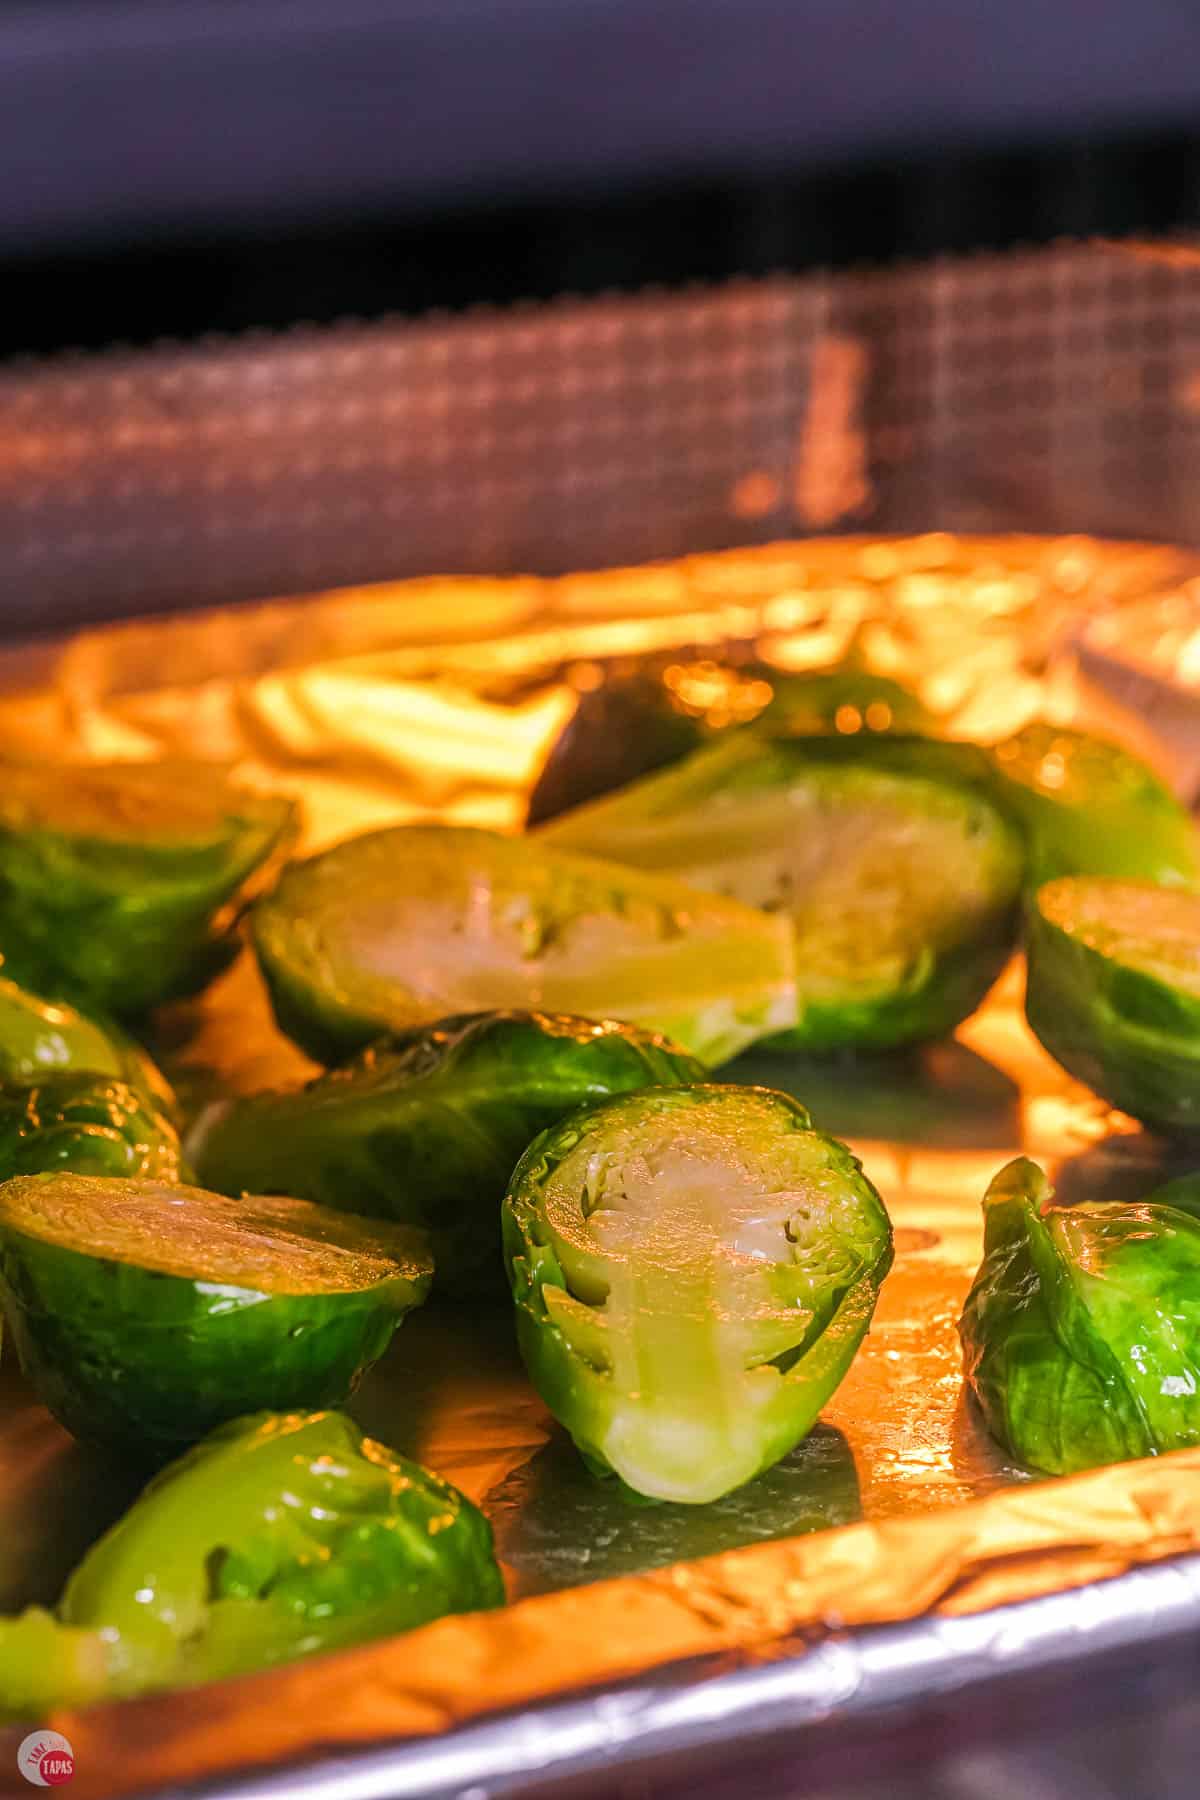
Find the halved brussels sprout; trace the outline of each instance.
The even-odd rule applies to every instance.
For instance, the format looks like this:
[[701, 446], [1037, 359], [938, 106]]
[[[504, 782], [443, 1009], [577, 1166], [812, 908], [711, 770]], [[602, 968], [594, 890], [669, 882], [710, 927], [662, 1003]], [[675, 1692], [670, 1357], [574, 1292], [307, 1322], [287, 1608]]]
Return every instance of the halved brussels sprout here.
[[796, 942], [797, 1024], [771, 1040], [779, 1048], [889, 1047], [946, 1035], [979, 1004], [1013, 948], [1024, 859], [1019, 836], [989, 797], [994, 783], [984, 755], [971, 746], [924, 739], [783, 738], [741, 734], [629, 789], [567, 815], [537, 834], [537, 841], [663, 872], [790, 919]]
[[33, 991], [65, 996], [83, 1006], [128, 1016], [203, 982], [223, 955], [221, 913], [245, 882], [294, 829], [295, 806], [288, 800], [236, 789], [214, 765], [160, 762], [6, 767], [0, 785], [0, 949], [6, 973]]
[[813, 1130], [803, 1106], [768, 1089], [698, 1086], [630, 1094], [576, 1113], [535, 1140], [516, 1169], [503, 1209], [505, 1253], [515, 1301], [519, 1344], [532, 1381], [590, 1463], [648, 1497], [694, 1504], [715, 1500], [773, 1464], [804, 1437], [843, 1378], [865, 1333], [892, 1254], [890, 1225], [882, 1203], [847, 1148]]
[[41, 1718], [52, 1708], [83, 1705], [238, 1675], [412, 1629], [447, 1614], [502, 1605], [504, 1594], [487, 1521], [461, 1492], [363, 1434], [340, 1413], [263, 1413], [226, 1424], [158, 1475], [124, 1516], [91, 1548], [68, 1582], [55, 1616], [38, 1607], [0, 1623], [0, 1716]]
[[1038, 1166], [1022, 1158], [1000, 1171], [985, 1196], [985, 1254], [960, 1322], [966, 1376], [991, 1432], [1020, 1463], [1057, 1475], [1200, 1443], [1200, 1220], [1170, 1201], [1170, 1189], [1136, 1204], [1105, 1202], [1052, 1208], [1050, 1185]]
[[1147, 765], [1119, 745], [1081, 732], [1037, 721], [990, 751], [999, 779], [997, 798], [1025, 831], [1029, 864], [1028, 885], [1035, 887], [1062, 875], [1108, 875], [1192, 887], [1200, 880], [1200, 844], [1192, 817]]
[[1150, 1125], [1169, 1131], [1200, 1129], [1200, 896], [1144, 883], [1081, 876], [1054, 881], [1039, 889], [1028, 907], [1026, 1012], [1031, 1027], [1052, 1056], [1104, 1099]]
[[147, 1102], [141, 1093], [120, 1081], [84, 1071], [50, 1074], [34, 1084], [0, 1084], [0, 1183], [14, 1176], [62, 1172], [115, 1177], [147, 1177], [170, 1183], [181, 1179], [179, 1138], [170, 1120]]
[[682, 884], [481, 830], [430, 825], [367, 833], [286, 870], [275, 892], [253, 910], [253, 940], [281, 1028], [319, 1061], [336, 1062], [388, 1032], [408, 1030], [467, 1009], [541, 1009], [629, 1021], [657, 1029], [712, 1066], [795, 1018], [791, 939], [785, 923], [728, 900], [702, 895]]
[[915, 695], [893, 680], [852, 665], [793, 674], [765, 664], [676, 656], [626, 672], [612, 673], [579, 697], [576, 709], [554, 745], [528, 802], [527, 825], [531, 827], [680, 760], [727, 730], [753, 722], [793, 736], [838, 731], [933, 733], [937, 723]]
[[175, 1101], [171, 1088], [145, 1051], [117, 1025], [87, 1017], [65, 1002], [41, 999], [0, 976], [0, 1080], [26, 1083], [67, 1071], [84, 1071], [113, 1076], [137, 1090], [155, 1107], [173, 1113]]
[[295, 1199], [229, 1198], [149, 1179], [109, 1180], [69, 1173], [13, 1178], [0, 1186], [0, 1292], [23, 1370], [44, 1405], [76, 1436], [150, 1459], [170, 1454], [227, 1420], [263, 1406], [279, 1409], [340, 1404], [386, 1347], [404, 1315], [426, 1297], [432, 1266], [423, 1246], [400, 1227], [358, 1219]]
[[499, 1208], [515, 1164], [533, 1137], [579, 1105], [633, 1089], [703, 1080], [703, 1066], [656, 1034], [615, 1023], [533, 1013], [496, 1012], [449, 1019], [368, 1049], [355, 1061], [300, 1088], [218, 1103], [202, 1114], [188, 1144], [200, 1181], [222, 1193], [284, 1192], [347, 1211], [386, 1217], [424, 1229], [432, 1246], [438, 1286], [476, 1286], [499, 1269]]

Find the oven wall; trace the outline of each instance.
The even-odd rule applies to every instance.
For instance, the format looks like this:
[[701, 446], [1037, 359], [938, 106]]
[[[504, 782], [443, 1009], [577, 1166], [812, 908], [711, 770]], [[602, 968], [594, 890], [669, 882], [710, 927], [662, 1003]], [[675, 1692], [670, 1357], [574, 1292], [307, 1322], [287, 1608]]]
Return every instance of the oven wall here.
[[880, 272], [790, 277], [448, 317], [348, 325], [7, 365], [0, 373], [0, 560], [7, 573], [0, 629], [11, 638], [97, 618], [183, 608], [435, 571], [551, 573], [819, 531], [922, 529], [1076, 531], [1200, 541], [1200, 258], [1185, 247], [1075, 246], [927, 262]]

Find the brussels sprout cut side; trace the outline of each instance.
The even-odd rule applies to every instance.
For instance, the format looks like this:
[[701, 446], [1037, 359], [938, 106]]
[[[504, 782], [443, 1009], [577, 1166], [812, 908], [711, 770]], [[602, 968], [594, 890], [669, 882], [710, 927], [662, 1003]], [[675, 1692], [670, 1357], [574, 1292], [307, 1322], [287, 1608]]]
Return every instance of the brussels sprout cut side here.
[[64, 1172], [111, 1177], [147, 1177], [164, 1182], [177, 1182], [181, 1175], [179, 1139], [171, 1122], [144, 1100], [141, 1094], [121, 1081], [81, 1072], [65, 1072], [28, 1085], [0, 1084], [0, 1183], [12, 1177]]
[[732, 901], [700, 894], [678, 882], [561, 853], [538, 843], [465, 828], [419, 826], [369, 833], [288, 869], [276, 889], [253, 913], [253, 939], [281, 1027], [316, 1058], [334, 1063], [388, 1032], [409, 1030], [462, 1010], [518, 1008], [622, 1019], [661, 1031], [711, 1066], [794, 1019], [791, 940], [785, 923]]
[[201, 1116], [188, 1147], [200, 1180], [225, 1193], [281, 1191], [349, 1211], [386, 1217], [423, 1228], [430, 1239], [439, 1287], [475, 1287], [500, 1277], [499, 1208], [515, 1164], [534, 1136], [579, 1105], [642, 1087], [702, 1081], [703, 1066], [653, 1033], [629, 1026], [535, 1013], [499, 1012], [453, 1018], [368, 1049], [355, 1061], [297, 1090], [218, 1103]]
[[264, 1414], [226, 1424], [157, 1476], [127, 1513], [90, 1550], [67, 1584], [55, 1616], [39, 1608], [0, 1622], [0, 1716], [41, 1718], [45, 1711], [233, 1676], [411, 1629], [449, 1613], [494, 1607], [505, 1598], [488, 1523], [464, 1495], [423, 1468], [364, 1437], [350, 1420], [338, 1413]]
[[430, 1259], [402, 1228], [353, 1219], [295, 1199], [227, 1198], [164, 1182], [52, 1174], [12, 1179], [0, 1187], [0, 1290], [23, 1370], [43, 1402], [75, 1436], [151, 1458], [170, 1454], [230, 1418], [265, 1405], [282, 1409], [340, 1403], [387, 1346], [403, 1315], [425, 1297], [431, 1276]]
[[903, 1045], [947, 1034], [979, 1004], [1013, 947], [1023, 866], [1021, 839], [989, 798], [993, 782], [984, 757], [970, 746], [907, 738], [764, 738], [750, 732], [701, 752], [675, 768], [564, 817], [539, 834], [539, 840], [665, 873], [788, 919], [795, 937], [798, 1023], [772, 1040], [778, 1047], [806, 1050]]
[[1200, 1130], [1200, 896], [1143, 883], [1093, 878], [1056, 880], [1040, 889], [1030, 904], [1027, 928], [1028, 969], [1026, 1007], [1030, 1025], [1045, 1047], [1065, 1068], [1109, 1102], [1154, 1127], [1169, 1131]]
[[246, 793], [229, 784], [216, 766], [178, 762], [92, 764], [66, 770], [47, 765], [7, 767], [0, 783], [0, 949], [7, 974], [37, 992], [66, 996], [85, 1008], [132, 1015], [201, 983], [216, 965], [223, 909], [257, 868], [294, 830], [294, 806], [286, 799]]
[[1031, 888], [1066, 875], [1105, 875], [1194, 888], [1200, 880], [1200, 843], [1192, 817], [1148, 766], [1113, 742], [1038, 721], [992, 749], [991, 756], [998, 778], [997, 799], [1026, 832]]
[[652, 1498], [693, 1503], [713, 1501], [773, 1464], [805, 1436], [846, 1372], [871, 1320], [878, 1289], [891, 1261], [891, 1232], [884, 1206], [847, 1149], [814, 1130], [798, 1102], [766, 1089], [696, 1086], [624, 1096], [573, 1115], [534, 1141], [516, 1169], [503, 1209], [504, 1238], [522, 1356], [538, 1390], [594, 1468], [615, 1471], [632, 1490]]
[[1052, 1209], [1048, 1182], [1038, 1166], [1021, 1159], [999, 1173], [985, 1196], [985, 1252], [960, 1322], [965, 1374], [991, 1432], [1019, 1462], [1058, 1475], [1200, 1443], [1200, 1219], [1171, 1202], [1170, 1189], [1137, 1204], [1099, 1203]]

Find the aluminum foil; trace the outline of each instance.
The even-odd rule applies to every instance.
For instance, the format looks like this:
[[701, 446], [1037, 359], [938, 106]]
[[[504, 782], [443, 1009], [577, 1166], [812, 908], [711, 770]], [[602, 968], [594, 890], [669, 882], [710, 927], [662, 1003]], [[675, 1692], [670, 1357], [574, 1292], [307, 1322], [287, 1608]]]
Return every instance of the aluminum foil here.
[[[1163, 1146], [1069, 1080], [1027, 1033], [1016, 964], [954, 1040], [910, 1055], [826, 1061], [749, 1054], [727, 1072], [796, 1092], [821, 1127], [849, 1141], [889, 1203], [898, 1253], [866, 1345], [810, 1438], [767, 1475], [711, 1507], [634, 1506], [589, 1476], [521, 1373], [506, 1311], [434, 1305], [413, 1316], [355, 1400], [364, 1428], [451, 1478], [489, 1512], [513, 1603], [500, 1613], [445, 1620], [406, 1637], [245, 1681], [54, 1719], [76, 1748], [75, 1791], [100, 1796], [200, 1782], [212, 1793], [378, 1795], [518, 1792], [549, 1776], [616, 1766], [667, 1746], [725, 1742], [1200, 1622], [1200, 1450], [1051, 1483], [1007, 1465], [963, 1397], [955, 1321], [981, 1249], [980, 1197], [995, 1170], [1020, 1151], [1046, 1164], [1063, 1194], [1138, 1195], [1175, 1168]], [[1196, 575], [1188, 558], [1152, 547], [1037, 540], [938, 539], [798, 546], [553, 583], [418, 585], [407, 612], [402, 590], [315, 603], [304, 661], [300, 608], [96, 634], [49, 661], [46, 685], [0, 697], [0, 741], [8, 753], [76, 758], [187, 749], [222, 756], [249, 779], [295, 787], [309, 803], [311, 844], [387, 820], [440, 814], [513, 826], [544, 752], [603, 655], [751, 640], [809, 667], [854, 644], [891, 672], [913, 675], [953, 728], [990, 735], [1038, 709], [1072, 717], [1079, 699], [1055, 648], [1084, 603], [1117, 610]], [[84, 1546], [129, 1502], [134, 1479], [72, 1443], [5, 1368], [0, 1384], [0, 1608], [53, 1599]], [[303, 1078], [312, 1066], [274, 1030], [258, 976], [245, 958], [203, 997], [160, 1017], [158, 1048], [191, 1107], [218, 1090]], [[431, 640], [448, 616], [466, 627], [455, 642]], [[15, 1760], [0, 1742], [0, 1792]]]

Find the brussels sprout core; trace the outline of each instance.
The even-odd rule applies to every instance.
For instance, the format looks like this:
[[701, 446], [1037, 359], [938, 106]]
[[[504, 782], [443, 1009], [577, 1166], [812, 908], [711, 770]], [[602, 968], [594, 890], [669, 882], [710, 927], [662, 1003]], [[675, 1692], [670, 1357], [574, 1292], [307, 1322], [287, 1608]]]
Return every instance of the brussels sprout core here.
[[646, 1496], [693, 1503], [715, 1499], [777, 1460], [805, 1434], [846, 1370], [869, 1321], [879, 1283], [890, 1262], [890, 1232], [882, 1205], [846, 1149], [812, 1130], [804, 1110], [788, 1097], [760, 1089], [697, 1087], [630, 1095], [571, 1118], [533, 1143], [516, 1172], [506, 1205], [505, 1232], [522, 1348], [535, 1381], [585, 1454]]

